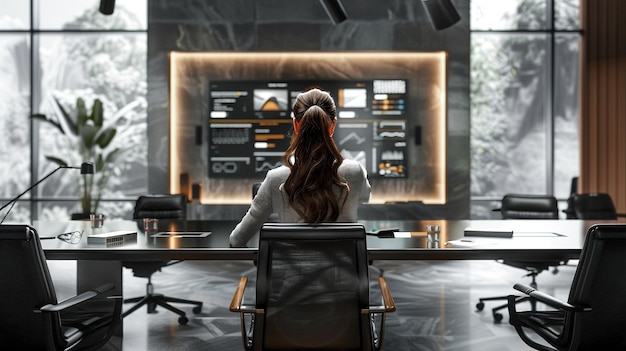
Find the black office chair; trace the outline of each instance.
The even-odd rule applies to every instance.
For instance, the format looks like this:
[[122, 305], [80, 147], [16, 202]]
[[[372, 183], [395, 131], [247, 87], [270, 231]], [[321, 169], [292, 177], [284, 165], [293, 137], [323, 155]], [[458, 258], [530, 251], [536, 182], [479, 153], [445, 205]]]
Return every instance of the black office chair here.
[[105, 345], [120, 325], [121, 298], [107, 298], [114, 288], [113, 284], [106, 284], [58, 303], [58, 300], [36, 229], [26, 225], [0, 225], [0, 339], [7, 348], [23, 350], [94, 350]]
[[[530, 195], [508, 194], [503, 197], [500, 208], [494, 210], [500, 211], [503, 219], [559, 219], [558, 203], [554, 196], [544, 195]], [[557, 267], [567, 262], [553, 260], [555, 261], [537, 261], [531, 260], [525, 261], [513, 260], [501, 260], [500, 263], [513, 267], [526, 270], [527, 274], [531, 279], [531, 286], [537, 288], [536, 279], [537, 275], [551, 267]], [[485, 306], [485, 301], [503, 300], [507, 301], [507, 296], [496, 296], [492, 297], [479, 298], [479, 302], [475, 305], [478, 311], [482, 311]], [[507, 308], [507, 303], [492, 308], [492, 314], [495, 322], [498, 323], [502, 321], [503, 315], [497, 311]], [[523, 298], [518, 302], [530, 301], [533, 309], [535, 308], [534, 301]], [[558, 270], [554, 268], [553, 273], [557, 274]]]
[[574, 195], [578, 193], [578, 177], [573, 177], [571, 181], [570, 188], [570, 196], [568, 197], [566, 209], [562, 211], [566, 214], [566, 219], [576, 219], [577, 217], [574, 208], [573, 201]]
[[500, 211], [503, 219], [559, 219], [558, 202], [554, 196], [544, 195], [507, 194], [502, 199], [500, 208], [493, 210], [496, 211]]
[[[161, 268], [180, 262], [181, 261], [131, 261], [122, 263], [124, 266], [133, 269], [133, 276], [148, 278], [145, 295], [132, 298], [124, 299], [124, 303], [136, 303], [132, 307], [125, 311], [121, 316], [125, 317], [146, 304], [148, 313], [156, 313], [156, 307], [160, 306], [179, 315], [178, 322], [183, 325], [189, 322], [185, 312], [171, 305], [170, 303], [177, 303], [190, 304], [196, 306], [191, 310], [196, 314], [201, 312], [203, 303], [199, 301], [195, 301], [166, 296], [159, 294], [154, 294], [151, 278], [154, 273], [161, 270]], [[141, 222], [143, 218], [174, 219], [186, 220], [186, 214], [187, 198], [181, 194], [173, 195], [147, 195], [141, 196], [137, 199], [134, 210], [133, 218]], [[138, 224], [143, 230], [143, 223]]]
[[[517, 283], [514, 288], [522, 292], [529, 298], [546, 304], [550, 310], [546, 311], [517, 311], [518, 296], [509, 296], [509, 304], [510, 324], [513, 325], [524, 342], [537, 350], [626, 350], [626, 334], [623, 327], [626, 322], [626, 279], [622, 279], [626, 262], [626, 224], [599, 224], [589, 228], [574, 277], [571, 285], [567, 302], [561, 300], [530, 287]], [[531, 338], [529, 334], [537, 335], [544, 339], [551, 347], [539, 343], [537, 338]]]
[[617, 213], [612, 199], [609, 194], [603, 193], [584, 193], [582, 194], [573, 194], [570, 199], [574, 214], [573, 218], [582, 219], [599, 219], [614, 220], [618, 218], [618, 216], [623, 216]]
[[242, 303], [248, 277], [241, 278], [230, 306], [231, 311], [240, 313], [245, 350], [379, 350], [382, 346], [386, 313], [395, 311], [395, 304], [383, 277], [378, 277], [383, 305], [370, 306], [368, 263], [364, 226], [360, 224], [342, 223], [323, 224], [312, 226], [304, 224], [272, 223], [263, 225], [260, 234], [256, 288], [256, 303], [252, 305]]

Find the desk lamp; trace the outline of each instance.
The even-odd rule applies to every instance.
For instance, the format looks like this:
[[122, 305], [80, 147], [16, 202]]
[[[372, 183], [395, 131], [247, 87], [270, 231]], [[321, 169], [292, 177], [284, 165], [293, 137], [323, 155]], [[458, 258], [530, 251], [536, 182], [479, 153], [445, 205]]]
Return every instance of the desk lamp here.
[[94, 174], [94, 164], [89, 162], [84, 162], [80, 167], [63, 165], [59, 166], [25, 190], [0, 208], [0, 212], [1, 211], [8, 206], [11, 205], [11, 206], [4, 216], [0, 222], [2, 224], [19, 198], [20, 198], [39, 184], [48, 178], [53, 174], [60, 169], [80, 169], [82, 174]]
[[100, 13], [104, 14], [105, 15], [109, 15], [113, 14], [115, 6], [115, 0], [101, 0], [100, 3], [99, 9]]

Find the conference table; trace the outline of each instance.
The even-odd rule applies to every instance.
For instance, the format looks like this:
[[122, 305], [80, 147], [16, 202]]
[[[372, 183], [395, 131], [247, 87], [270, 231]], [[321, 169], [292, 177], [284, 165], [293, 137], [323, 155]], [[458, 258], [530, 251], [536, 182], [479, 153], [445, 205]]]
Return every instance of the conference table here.
[[[441, 220], [403, 221], [399, 220], [379, 221], [362, 220], [358, 222], [363, 224], [368, 232], [367, 239], [368, 254], [372, 260], [434, 260], [551, 259], [558, 258], [569, 259], [578, 257], [588, 228], [595, 223], [609, 223], [618, 221], [564, 220]], [[245, 248], [230, 248], [227, 236], [238, 222], [232, 221], [161, 221], [158, 235], [144, 233], [143, 226], [132, 220], [107, 220], [102, 228], [92, 229], [90, 221], [36, 221], [33, 225], [39, 233], [47, 260], [142, 261], [172, 259], [197, 260], [254, 260], [257, 254], [258, 234], [253, 237]], [[89, 237], [112, 232], [136, 232], [136, 236], [120, 245], [112, 246], [89, 242]], [[83, 233], [82, 239], [76, 244], [71, 244], [55, 238], [59, 233], [78, 231]], [[441, 229], [439, 241], [435, 244], [427, 242], [426, 225], [438, 225]], [[509, 232], [509, 237], [491, 236]], [[375, 235], [392, 231], [395, 235]]]
[[[122, 272], [123, 262], [165, 260], [254, 260], [257, 254], [258, 234], [251, 239], [247, 247], [230, 248], [227, 236], [238, 222], [232, 221], [161, 221], [157, 235], [144, 233], [142, 224], [131, 220], [107, 220], [102, 228], [92, 229], [89, 221], [54, 222], [38, 221], [32, 224], [39, 233], [47, 260], [77, 260], [77, 285], [79, 292], [95, 285], [94, 280], [106, 280], [113, 283], [122, 291]], [[368, 231], [367, 240], [369, 260], [494, 260], [498, 259], [517, 260], [570, 260], [579, 256], [588, 227], [600, 221], [576, 220], [471, 220], [373, 221], [360, 221]], [[128, 240], [113, 246], [100, 243], [90, 243], [90, 237], [112, 232], [137, 233], [125, 236]], [[59, 233], [78, 231], [84, 234], [77, 244], [71, 244], [55, 238]], [[425, 229], [427, 225], [439, 225], [440, 237], [438, 242], [428, 242]], [[492, 236], [503, 234], [510, 234], [506, 237]], [[392, 231], [393, 235], [380, 235]]]
[[[33, 225], [40, 235], [43, 250], [48, 260], [77, 260], [77, 292], [82, 292], [106, 282], [116, 285], [116, 294], [122, 294], [124, 262], [138, 261], [173, 260], [253, 260], [257, 258], [258, 232], [245, 248], [230, 248], [228, 236], [237, 223], [236, 221], [159, 221], [159, 231], [153, 234], [145, 234], [143, 224], [133, 220], [106, 220], [101, 228], [93, 229], [90, 221], [36, 221]], [[498, 259], [515, 260], [560, 260], [565, 261], [579, 257], [588, 228], [597, 223], [614, 223], [618, 221], [556, 220], [464, 220], [380, 221], [364, 220], [359, 222], [365, 226], [368, 253], [370, 261], [383, 260], [494, 260]], [[110, 245], [92, 239], [112, 233], [119, 233], [125, 239]], [[427, 240], [426, 225], [435, 225], [440, 227], [439, 240], [435, 242]], [[82, 233], [80, 240], [74, 244], [58, 239], [59, 234], [69, 232]], [[115, 334], [120, 337], [111, 342], [121, 350], [122, 326]]]

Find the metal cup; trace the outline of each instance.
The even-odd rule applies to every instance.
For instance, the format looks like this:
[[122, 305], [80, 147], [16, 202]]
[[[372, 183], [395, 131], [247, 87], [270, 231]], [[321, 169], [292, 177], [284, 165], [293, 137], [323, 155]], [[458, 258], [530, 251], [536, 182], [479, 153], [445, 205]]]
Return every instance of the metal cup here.
[[427, 239], [429, 243], [434, 242], [439, 242], [440, 238], [440, 226], [438, 225], [427, 225], [426, 228], [427, 235]]
[[104, 214], [90, 214], [91, 228], [94, 229], [102, 228], [103, 227], [104, 219], [105, 218]]
[[158, 225], [159, 219], [155, 218], [143, 218], [143, 223], [144, 231], [147, 233], [154, 233], [158, 232]]

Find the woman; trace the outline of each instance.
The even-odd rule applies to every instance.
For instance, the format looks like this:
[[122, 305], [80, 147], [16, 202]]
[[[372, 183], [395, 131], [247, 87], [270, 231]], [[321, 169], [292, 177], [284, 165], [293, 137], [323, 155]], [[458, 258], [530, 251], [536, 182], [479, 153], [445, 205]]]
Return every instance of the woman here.
[[301, 222], [313, 224], [324, 222], [356, 222], [358, 205], [369, 200], [371, 188], [364, 168], [356, 161], [344, 160], [332, 138], [337, 121], [335, 104], [329, 93], [316, 89], [312, 89], [297, 95], [292, 111], [293, 123], [295, 133], [290, 144], [283, 157], [284, 165], [268, 172], [249, 209], [241, 221], [230, 234], [230, 244], [234, 247], [244, 246], [266, 221], [272, 213], [278, 214], [281, 222]]

